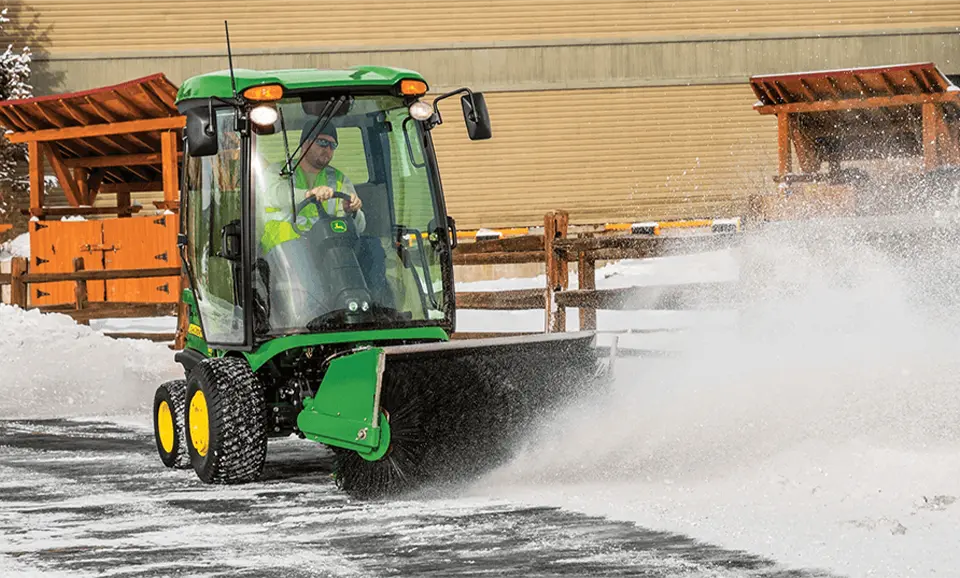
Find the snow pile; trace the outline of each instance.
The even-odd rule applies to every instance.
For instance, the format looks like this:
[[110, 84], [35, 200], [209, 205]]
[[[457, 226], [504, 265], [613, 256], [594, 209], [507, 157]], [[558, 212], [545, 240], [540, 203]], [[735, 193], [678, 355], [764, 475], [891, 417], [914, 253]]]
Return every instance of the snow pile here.
[[21, 417], [64, 417], [131, 412], [150, 414], [154, 390], [161, 382], [182, 377], [182, 369], [173, 360], [173, 352], [165, 345], [144, 341], [114, 340], [76, 323], [68, 316], [57, 314], [42, 314], [36, 310], [26, 311], [0, 303], [0, 418]]
[[24, 233], [15, 238], [0, 244], [0, 261], [6, 261], [16, 257], [30, 257], [29, 233]]
[[950, 576], [960, 565], [960, 503], [960, 368], [960, 325], [957, 272], [960, 253], [954, 238], [927, 251], [908, 246], [899, 257], [838, 239], [822, 240], [773, 235], [752, 239], [742, 250], [745, 295], [736, 329], [705, 329], [688, 334], [684, 356], [674, 359], [621, 361], [611, 393], [558, 415], [515, 462], [476, 486], [473, 491], [632, 520], [650, 528], [677, 531], [728, 547], [745, 549], [797, 567], [823, 567], [854, 576]]

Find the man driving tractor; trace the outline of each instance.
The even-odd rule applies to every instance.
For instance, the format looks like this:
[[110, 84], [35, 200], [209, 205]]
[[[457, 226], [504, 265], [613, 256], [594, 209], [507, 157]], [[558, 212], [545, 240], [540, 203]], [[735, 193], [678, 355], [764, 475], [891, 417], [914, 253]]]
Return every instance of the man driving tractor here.
[[[367, 225], [361, 201], [352, 182], [347, 175], [330, 164], [339, 145], [337, 128], [329, 124], [309, 132], [313, 123], [308, 119], [300, 136], [301, 161], [297, 165], [292, 177], [294, 197], [290, 195], [290, 178], [281, 174], [281, 165], [268, 166], [265, 176], [269, 184], [262, 189], [265, 194], [256, 196], [260, 227], [259, 238], [262, 255], [266, 255], [280, 245], [306, 235], [321, 219], [321, 207], [329, 218], [351, 219], [359, 237], [355, 249], [355, 255], [374, 299], [380, 305], [392, 307], [394, 297], [386, 278], [384, 250], [380, 238], [364, 235]], [[296, 227], [290, 216], [296, 210]], [[302, 203], [307, 199], [313, 199], [317, 202]]]
[[[366, 227], [366, 220], [362, 208], [362, 202], [356, 193], [354, 185], [343, 172], [330, 165], [338, 144], [337, 129], [328, 124], [310, 140], [307, 129], [301, 132], [300, 142], [303, 158], [294, 173], [294, 190], [298, 202], [302, 199], [312, 197], [319, 201], [330, 216], [341, 217], [351, 215], [358, 233], [362, 234]], [[264, 226], [260, 241], [262, 252], [265, 253], [280, 243], [299, 237], [289, 220], [290, 205], [289, 188], [286, 179], [277, 179], [263, 205]], [[310, 229], [319, 218], [318, 205], [311, 202], [297, 214], [297, 226], [304, 232]], [[349, 201], [334, 197], [335, 192], [342, 192], [350, 197]], [[269, 173], [279, 173], [279, 169], [270, 168]]]

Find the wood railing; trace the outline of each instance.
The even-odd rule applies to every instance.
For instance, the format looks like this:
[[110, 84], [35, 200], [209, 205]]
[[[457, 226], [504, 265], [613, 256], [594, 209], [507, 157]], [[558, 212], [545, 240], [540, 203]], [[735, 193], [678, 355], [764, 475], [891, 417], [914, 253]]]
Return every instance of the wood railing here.
[[[580, 330], [597, 330], [596, 311], [601, 310], [668, 309], [715, 306], [729, 300], [736, 290], [737, 282], [635, 287], [597, 290], [596, 285], [596, 261], [646, 258], [697, 253], [730, 247], [739, 243], [740, 233], [709, 233], [697, 235], [670, 236], [621, 234], [615, 235], [586, 232], [571, 237], [568, 214], [563, 211], [552, 211], [544, 217], [543, 235], [480, 241], [458, 245], [453, 262], [458, 265], [545, 263], [546, 283], [545, 288], [457, 293], [457, 308], [464, 309], [499, 310], [542, 309], [544, 313], [544, 332], [562, 332], [567, 328], [566, 308], [578, 308]], [[570, 291], [569, 272], [571, 263], [577, 263], [578, 288]]]
[[[55, 312], [68, 315], [81, 324], [89, 324], [92, 319], [112, 319], [169, 316], [178, 315], [179, 303], [150, 303], [92, 302], [88, 300], [87, 281], [155, 278], [162, 277], [182, 277], [181, 267], [145, 269], [85, 270], [83, 257], [73, 259], [74, 272], [48, 273], [30, 273], [27, 258], [12, 258], [11, 263], [11, 273], [0, 275], [0, 285], [10, 285], [10, 303], [24, 309], [38, 309], [45, 312]], [[75, 283], [74, 303], [34, 306], [29, 303], [29, 285], [34, 284], [71, 281]], [[142, 338], [157, 341], [174, 341], [180, 346], [183, 336], [178, 334], [160, 333], [138, 333], [107, 332], [110, 337]]]
[[[552, 312], [549, 331], [563, 331], [566, 325], [565, 308], [580, 308], [580, 330], [596, 330], [596, 310], [676, 309], [687, 308], [682, 304], [708, 305], [723, 302], [723, 296], [736, 288], [736, 282], [721, 283], [631, 287], [597, 290], [595, 282], [596, 261], [603, 261], [684, 255], [729, 248], [739, 243], [739, 233], [708, 233], [675, 237], [662, 237], [646, 235], [564, 238], [556, 240], [553, 245], [555, 266], [560, 270], [552, 276], [560, 281], [552, 293], [557, 306]], [[565, 277], [566, 270], [570, 262], [578, 263], [578, 289], [571, 291]]]

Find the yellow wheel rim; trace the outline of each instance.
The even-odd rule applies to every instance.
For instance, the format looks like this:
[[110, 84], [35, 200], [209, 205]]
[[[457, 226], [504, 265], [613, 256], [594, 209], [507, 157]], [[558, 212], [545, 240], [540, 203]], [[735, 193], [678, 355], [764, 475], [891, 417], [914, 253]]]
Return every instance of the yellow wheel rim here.
[[203, 392], [198, 390], [191, 399], [190, 404], [190, 434], [192, 446], [201, 457], [206, 456], [209, 448], [209, 427], [208, 408]]
[[174, 448], [174, 429], [172, 413], [169, 404], [163, 400], [158, 408], [157, 423], [158, 434], [163, 450], [168, 454], [172, 453]]

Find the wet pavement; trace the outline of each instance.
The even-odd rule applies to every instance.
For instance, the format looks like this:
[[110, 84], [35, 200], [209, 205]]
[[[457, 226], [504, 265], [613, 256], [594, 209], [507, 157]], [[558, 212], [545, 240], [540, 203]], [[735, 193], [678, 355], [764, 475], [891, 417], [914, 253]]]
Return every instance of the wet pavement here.
[[322, 446], [294, 439], [271, 442], [264, 481], [242, 486], [205, 486], [190, 471], [168, 470], [160, 464], [149, 430], [110, 422], [56, 420], [0, 421], [0, 576], [208, 576], [273, 577], [354, 576], [531, 576], [754, 577], [799, 578], [828, 575], [816, 571], [784, 570], [774, 563], [748, 553], [721, 549], [680, 535], [652, 531], [637, 526], [562, 510], [457, 495], [449, 490], [445, 495], [376, 502], [355, 501], [337, 490], [331, 478], [332, 458]]

